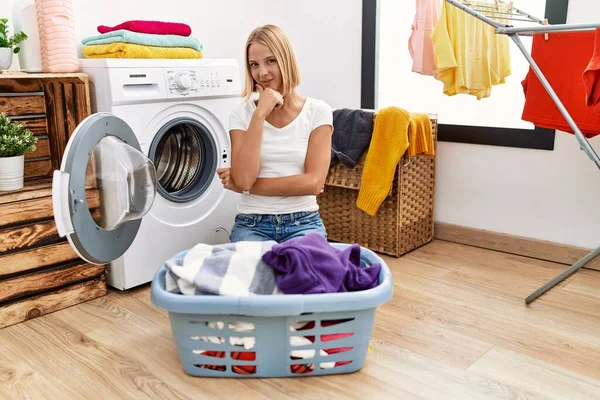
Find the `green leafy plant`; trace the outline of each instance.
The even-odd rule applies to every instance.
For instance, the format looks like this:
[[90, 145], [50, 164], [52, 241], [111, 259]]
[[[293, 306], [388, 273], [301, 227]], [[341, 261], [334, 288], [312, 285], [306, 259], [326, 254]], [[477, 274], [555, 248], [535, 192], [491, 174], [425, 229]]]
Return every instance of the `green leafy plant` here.
[[22, 31], [18, 32], [13, 35], [9, 37], [8, 34], [8, 18], [0, 18], [0, 48], [9, 48], [13, 49], [13, 53], [17, 54], [21, 50], [17, 45], [27, 39], [27, 35]]
[[26, 129], [22, 123], [17, 123], [8, 118], [5, 113], [0, 113], [0, 157], [11, 157], [24, 155], [33, 151], [35, 152], [37, 139], [30, 130]]

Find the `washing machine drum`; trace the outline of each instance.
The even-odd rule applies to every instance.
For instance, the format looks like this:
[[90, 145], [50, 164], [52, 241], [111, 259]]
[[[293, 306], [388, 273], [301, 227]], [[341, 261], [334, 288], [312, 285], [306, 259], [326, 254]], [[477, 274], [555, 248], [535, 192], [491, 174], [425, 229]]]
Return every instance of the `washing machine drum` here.
[[188, 202], [198, 197], [207, 190], [216, 172], [217, 164], [217, 149], [215, 141], [210, 131], [200, 122], [190, 118], [176, 118], [163, 126], [156, 134], [151, 144], [148, 156], [156, 167], [158, 183], [158, 193], [165, 198], [174, 202]]

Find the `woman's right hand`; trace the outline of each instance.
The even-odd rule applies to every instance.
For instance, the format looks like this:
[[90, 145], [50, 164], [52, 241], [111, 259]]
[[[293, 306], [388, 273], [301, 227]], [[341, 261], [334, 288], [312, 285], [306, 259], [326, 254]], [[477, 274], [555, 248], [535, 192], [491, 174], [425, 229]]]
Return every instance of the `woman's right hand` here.
[[283, 105], [283, 96], [278, 92], [270, 88], [265, 89], [260, 85], [256, 84], [256, 87], [260, 96], [258, 102], [256, 111], [261, 117], [265, 118], [277, 107]]
[[235, 192], [240, 193], [242, 192], [237, 186], [231, 176], [231, 169], [228, 167], [224, 168], [219, 168], [217, 169], [217, 173], [219, 177], [220, 178], [224, 188]]

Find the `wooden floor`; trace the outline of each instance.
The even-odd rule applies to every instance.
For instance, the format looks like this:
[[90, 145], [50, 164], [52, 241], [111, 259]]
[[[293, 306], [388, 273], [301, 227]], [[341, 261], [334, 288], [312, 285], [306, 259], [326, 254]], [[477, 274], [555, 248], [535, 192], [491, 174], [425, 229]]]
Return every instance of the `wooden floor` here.
[[151, 303], [148, 286], [126, 293], [111, 291], [106, 297], [0, 330], [0, 398], [60, 399], [317, 399], [358, 398], [362, 399], [407, 398], [446, 399], [519, 398], [600, 399], [600, 272], [582, 270], [529, 306], [524, 306], [524, 298], [566, 266], [440, 241], [435, 241], [399, 259], [386, 258], [394, 275], [395, 292], [392, 301], [378, 309], [372, 350], [364, 368], [359, 373], [318, 378], [227, 380], [189, 377], [180, 369], [166, 314]]

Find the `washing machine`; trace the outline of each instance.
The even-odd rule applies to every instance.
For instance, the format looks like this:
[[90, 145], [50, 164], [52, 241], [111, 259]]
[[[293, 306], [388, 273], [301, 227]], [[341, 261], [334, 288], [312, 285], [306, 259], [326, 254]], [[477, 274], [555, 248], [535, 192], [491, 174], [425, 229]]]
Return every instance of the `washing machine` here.
[[80, 61], [81, 70], [89, 76], [92, 114], [78, 125], [68, 141], [60, 169], [53, 173], [53, 202], [56, 225], [61, 236], [66, 236], [77, 254], [87, 262], [106, 265], [106, 282], [114, 288], [125, 290], [151, 281], [159, 266], [176, 253], [200, 243], [215, 244], [227, 242], [240, 198], [239, 194], [224, 189], [216, 172], [217, 168], [229, 166], [231, 157], [228, 124], [229, 113], [241, 100], [240, 70], [236, 59], [166, 60], [162, 59], [85, 59]]

